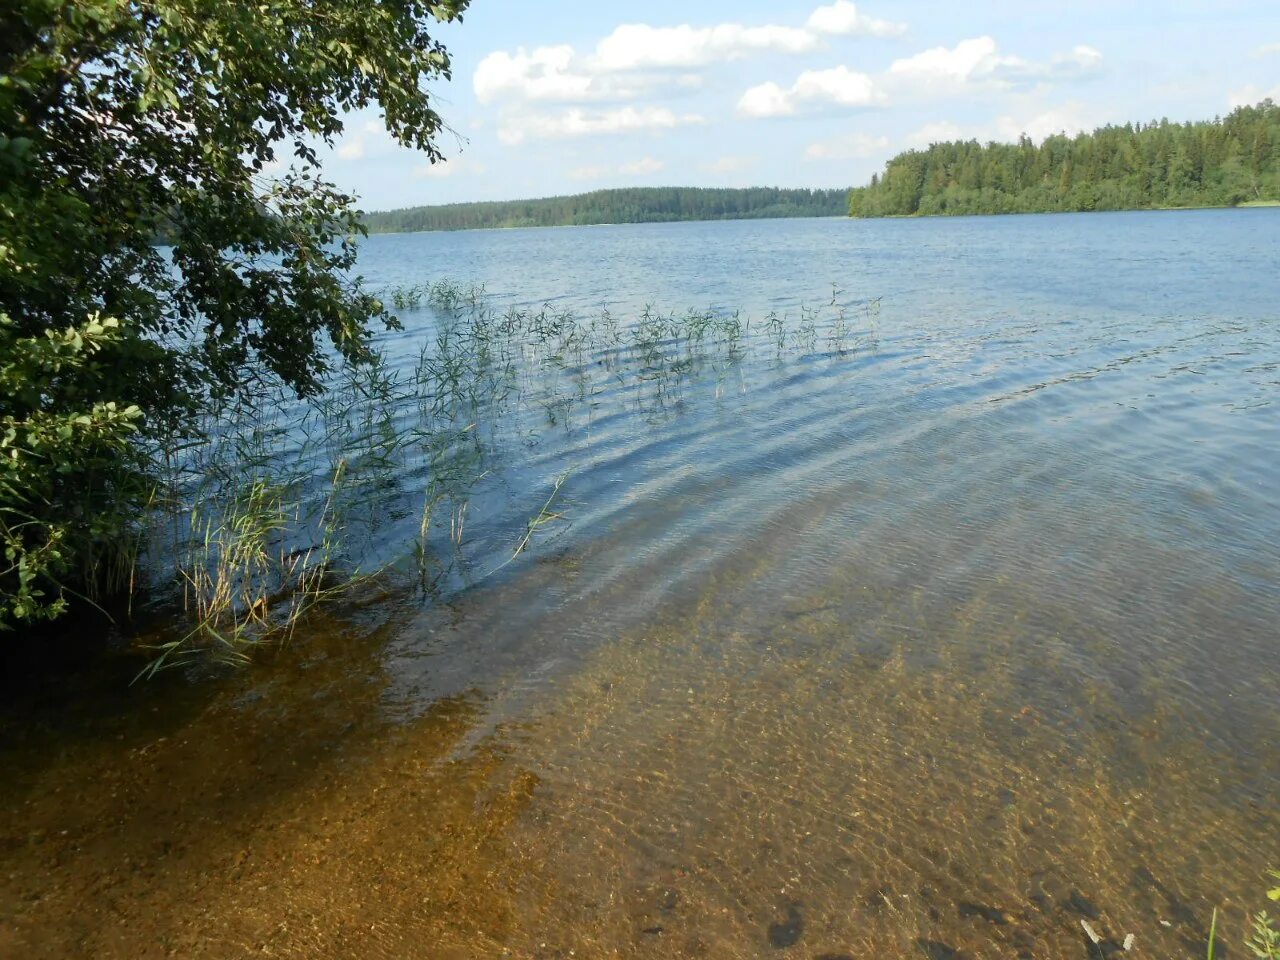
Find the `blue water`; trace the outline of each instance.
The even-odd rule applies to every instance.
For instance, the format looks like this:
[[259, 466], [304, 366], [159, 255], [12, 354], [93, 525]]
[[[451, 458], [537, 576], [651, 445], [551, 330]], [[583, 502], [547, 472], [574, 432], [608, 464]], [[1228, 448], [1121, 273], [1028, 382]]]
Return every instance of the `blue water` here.
[[[303, 627], [278, 656], [225, 682], [200, 711], [158, 706], [163, 743], [95, 719], [83, 741], [28, 749], [37, 824], [9, 822], [7, 833], [43, 831], [0, 893], [14, 908], [16, 942], [32, 948], [104, 876], [113, 919], [82, 920], [74, 941], [96, 956], [134, 956], [153, 941], [237, 957], [245, 946], [289, 956], [607, 957], [1096, 957], [1081, 921], [1115, 948], [1132, 933], [1141, 957], [1201, 956], [1216, 906], [1234, 952], [1280, 850], [1280, 209], [873, 221], [817, 220], [702, 223], [376, 236], [364, 243], [359, 270], [378, 290], [450, 278], [486, 288], [474, 306], [403, 310], [404, 329], [381, 338], [391, 370], [410, 378], [443, 329], [488, 330], [504, 315], [524, 317], [480, 379], [489, 387], [441, 413], [409, 404], [394, 419], [409, 451], [389, 482], [365, 485], [370, 556], [405, 558], [434, 477], [464, 477], [431, 515], [430, 590], [390, 589]], [[740, 339], [697, 342], [652, 318], [695, 310], [744, 323]], [[172, 824], [213, 803], [202, 841], [169, 856]]]
[[[839, 498], [858, 484], [884, 484], [898, 493], [869, 507], [876, 523], [896, 514], [905, 531], [926, 528], [941, 509], [960, 527], [929, 530], [943, 540], [962, 534], [1024, 576], [1069, 577], [1079, 589], [1097, 590], [1100, 570], [1140, 573], [1153, 561], [1143, 550], [1168, 553], [1165, 588], [1201, 571], [1202, 582], [1245, 591], [1237, 612], [1257, 626], [1231, 641], [1248, 658], [1262, 657], [1279, 609], [1280, 482], [1280, 215], [1265, 209], [885, 221], [812, 220], [674, 224], [379, 236], [369, 239], [360, 266], [373, 287], [450, 277], [483, 283], [496, 303], [572, 310], [584, 318], [606, 308], [627, 324], [647, 305], [676, 312], [693, 307], [753, 316], [758, 340], [770, 310], [786, 315], [793, 329], [805, 305], [820, 311], [816, 341], [779, 350], [757, 343], [731, 373], [690, 377], [671, 408], [628, 408], [625, 390], [598, 377], [558, 431], [530, 422], [511, 468], [529, 488], [512, 515], [524, 515], [555, 476], [568, 474], [578, 518], [569, 536], [590, 542], [638, 510], [685, 496], [696, 500], [632, 549], [686, 551], [689, 537], [712, 538], [726, 557], [807, 497]], [[407, 314], [408, 331], [391, 342], [392, 355], [410, 356], [424, 335]], [[848, 311], [849, 341], [834, 349], [828, 326], [835, 309]], [[1119, 556], [1117, 537], [1131, 528], [1135, 541]], [[842, 550], [848, 530], [832, 535]]]
[[[577, 841], [551, 845], [563, 874], [651, 878], [684, 849], [663, 824], [679, 810], [706, 826], [700, 842], [739, 879], [726, 892], [716, 871], [691, 893], [704, 911], [689, 929], [738, 900], [713, 941], [729, 955], [757, 955], [741, 902], [783, 918], [793, 900], [832, 925], [864, 930], [865, 949], [905, 956], [930, 941], [991, 957], [1020, 945], [926, 903], [944, 886], [970, 918], [974, 899], [1012, 913], [1031, 896], [1033, 955], [1085, 957], [1075, 893], [1110, 901], [1098, 921], [1116, 941], [1133, 931], [1160, 955], [1198, 954], [1208, 910], [1280, 856], [1280, 210], [1243, 210], [909, 220], [698, 223], [372, 237], [360, 263], [374, 286], [447, 275], [483, 283], [498, 303], [635, 317], [647, 306], [751, 315], [753, 339], [739, 363], [692, 374], [671, 399], [588, 376], [578, 407], [519, 456], [516, 517], [535, 512], [553, 477], [567, 477], [560, 499], [571, 525], [487, 589], [483, 583], [447, 619], [429, 610], [398, 631], [383, 705], [415, 717], [444, 697], [481, 694], [487, 705], [466, 744], [497, 743], [544, 776], [539, 811]], [[907, 925], [938, 933], [911, 939], [872, 909], [850, 922], [845, 905], [884, 887], [915, 898]], [[750, 850], [760, 831], [780, 830], [802, 843], [801, 824], [824, 845], [763, 867]], [[628, 937], [589, 910], [561, 905], [534, 919], [580, 925], [626, 953]], [[883, 818], [871, 842], [822, 818], [850, 801], [880, 808]], [[779, 349], [762, 324], [771, 311], [787, 316], [791, 338]], [[1013, 789], [1021, 814], [991, 815], [992, 796]], [[837, 350], [829, 330], [842, 311], [852, 331]], [[588, 706], [596, 681], [622, 703]], [[631, 659], [629, 643], [655, 644], [664, 654]], [[795, 327], [808, 314], [819, 331], [805, 343]], [[517, 840], [546, 850], [545, 827]]]
[[668, 302], [680, 308], [707, 304], [755, 309], [807, 299], [827, 300], [833, 282], [849, 293], [878, 297], [924, 320], [1038, 314], [1054, 319], [1117, 311], [1145, 317], [1207, 316], [1256, 318], [1276, 315], [1278, 216], [1272, 208], [888, 220], [829, 219], [682, 223], [380, 235], [367, 239], [359, 270], [376, 285], [442, 276], [485, 282], [492, 292], [534, 302], [546, 299], [577, 304]]

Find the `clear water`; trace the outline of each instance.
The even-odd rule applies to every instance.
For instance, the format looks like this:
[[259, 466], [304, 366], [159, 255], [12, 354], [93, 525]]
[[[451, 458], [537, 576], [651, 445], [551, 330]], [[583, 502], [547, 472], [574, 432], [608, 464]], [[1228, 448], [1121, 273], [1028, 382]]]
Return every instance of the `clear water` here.
[[[496, 302], [634, 319], [644, 308], [741, 310], [756, 326], [741, 361], [700, 365], [658, 384], [615, 377], [603, 355], [524, 373], [525, 400], [492, 427], [493, 469], [477, 487], [448, 593], [431, 603], [389, 592], [316, 620], [286, 648], [237, 677], [127, 688], [111, 670], [90, 683], [77, 709], [5, 719], [3, 747], [14, 775], [0, 792], [0, 949], [16, 956], [143, 956], [632, 957], [1097, 957], [1082, 920], [1112, 949], [1132, 933], [1140, 956], [1202, 956], [1214, 906], [1234, 954], [1280, 846], [1280, 210], [1243, 210], [928, 220], [743, 222], [380, 236], [366, 242], [361, 269], [375, 287], [451, 277], [484, 283]], [[834, 300], [851, 318], [847, 345], [828, 335], [771, 346], [762, 318]], [[422, 309], [385, 343], [392, 361], [407, 370], [439, 318]], [[512, 547], [561, 476], [558, 514], [511, 563]], [[418, 517], [391, 510], [370, 547], [394, 552]]]

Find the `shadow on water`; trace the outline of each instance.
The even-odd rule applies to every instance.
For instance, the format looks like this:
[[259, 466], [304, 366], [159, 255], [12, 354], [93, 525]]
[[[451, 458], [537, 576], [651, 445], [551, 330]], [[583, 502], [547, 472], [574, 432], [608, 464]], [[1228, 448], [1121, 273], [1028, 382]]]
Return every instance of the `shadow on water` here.
[[[306, 625], [304, 646], [264, 652], [254, 673], [163, 674], [151, 684], [132, 684], [139, 658], [119, 658], [69, 678], [59, 693], [12, 700], [0, 733], [6, 768], [0, 838], [4, 866], [0, 952], [7, 956], [190, 956], [208, 951], [229, 956], [257, 950], [289, 927], [284, 915], [259, 898], [214, 921], [253, 877], [260, 892], [268, 876], [278, 895], [292, 885], [287, 873], [305, 868], [318, 878], [341, 852], [329, 846], [301, 862], [298, 843], [323, 838], [388, 850], [397, 846], [393, 825], [373, 822], [372, 809], [390, 815], [378, 795], [432, 809], [436, 828], [451, 808], [462, 832], [477, 843], [476, 831], [497, 829], [492, 819], [470, 826], [467, 802], [454, 793], [442, 804], [412, 786], [413, 777], [446, 758], [483, 712], [483, 696], [470, 691], [432, 703], [414, 722], [419, 737], [411, 758], [396, 748], [397, 730], [381, 702], [386, 682], [383, 657], [390, 625], [360, 623], [358, 618], [316, 613]], [[361, 896], [389, 883], [386, 878], [361, 876]]]

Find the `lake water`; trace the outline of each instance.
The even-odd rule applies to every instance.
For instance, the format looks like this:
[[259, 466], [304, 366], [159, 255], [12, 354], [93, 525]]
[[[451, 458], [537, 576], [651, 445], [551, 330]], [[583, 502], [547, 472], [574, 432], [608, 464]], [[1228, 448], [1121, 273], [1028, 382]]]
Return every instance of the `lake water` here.
[[[1227, 956], [1243, 955], [1244, 911], [1263, 907], [1266, 869], [1280, 862], [1280, 210], [1240, 210], [889, 221], [792, 220], [379, 236], [366, 242], [360, 268], [375, 288], [449, 278], [485, 284], [493, 309], [573, 315], [593, 336], [573, 349], [517, 344], [506, 403], [472, 408], [457, 426], [485, 439], [473, 484], [435, 517], [436, 541], [454, 545], [429, 596], [390, 583], [311, 619], [288, 645], [233, 676], [178, 675], [131, 687], [132, 658], [77, 679], [75, 707], [58, 707], [66, 683], [31, 689], [0, 727], [7, 776], [0, 789], [0, 956], [529, 957], [1080, 958], [1108, 955], [1131, 933], [1136, 957], [1202, 957], [1215, 906]], [[421, 522], [407, 490], [430, 480], [430, 462], [406, 463], [364, 546], [394, 560]], [[675, 335], [633, 336], [649, 317], [695, 308], [722, 320], [740, 310], [742, 338], [702, 351]], [[423, 306], [385, 344], [393, 369], [411, 370], [443, 317]]]

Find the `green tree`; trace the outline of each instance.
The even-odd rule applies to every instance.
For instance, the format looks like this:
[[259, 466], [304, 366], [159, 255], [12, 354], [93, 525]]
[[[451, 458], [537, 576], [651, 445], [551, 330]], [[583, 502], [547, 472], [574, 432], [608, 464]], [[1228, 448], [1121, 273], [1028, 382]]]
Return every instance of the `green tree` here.
[[252, 394], [264, 374], [306, 396], [318, 392], [333, 357], [362, 359], [374, 328], [393, 322], [379, 301], [348, 276], [361, 228], [352, 199], [320, 177], [316, 150], [342, 133], [344, 113], [377, 104], [394, 139], [440, 159], [434, 140], [444, 124], [425, 91], [427, 82], [450, 76], [448, 54], [432, 35], [438, 23], [459, 18], [468, 0], [278, 0], [262, 5], [207, 0], [27, 0], [0, 13], [0, 352], [0, 452], [6, 464], [0, 475], [0, 624], [60, 613], [69, 589], [95, 589], [82, 561], [123, 538], [145, 499], [145, 465], [134, 461], [149, 435], [184, 427], [193, 412], [224, 399]]
[[853, 216], [881, 216], [893, 214], [951, 214], [1136, 209], [1174, 205], [1233, 205], [1252, 200], [1280, 201], [1280, 160], [1272, 146], [1280, 135], [1280, 107], [1268, 99], [1254, 107], [1240, 107], [1226, 117], [1198, 123], [1172, 124], [1165, 120], [1143, 125], [1108, 126], [1071, 138], [1055, 135], [1038, 145], [1024, 136], [1016, 144], [934, 143], [925, 151], [908, 151], [890, 160], [883, 175], [851, 193], [848, 205]]
[[1059, 180], [1059, 189], [1061, 194], [1065, 196], [1070, 193], [1074, 185], [1074, 162], [1070, 154], [1068, 155], [1061, 169]]
[[369, 213], [364, 216], [364, 225], [372, 232], [398, 232], [503, 227], [730, 219], [837, 216], [845, 214], [847, 191], [839, 189], [823, 190], [763, 188], [625, 188], [532, 200], [448, 204]]

